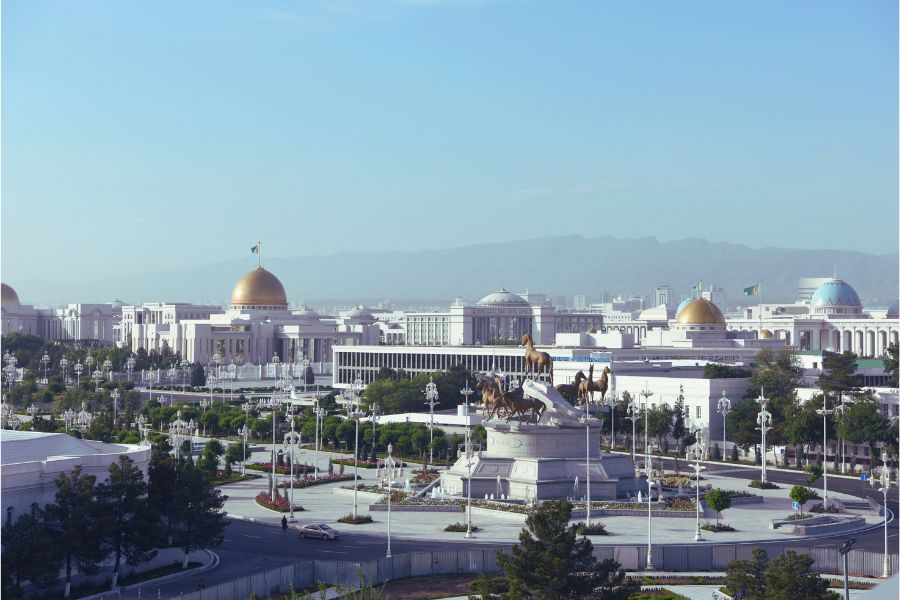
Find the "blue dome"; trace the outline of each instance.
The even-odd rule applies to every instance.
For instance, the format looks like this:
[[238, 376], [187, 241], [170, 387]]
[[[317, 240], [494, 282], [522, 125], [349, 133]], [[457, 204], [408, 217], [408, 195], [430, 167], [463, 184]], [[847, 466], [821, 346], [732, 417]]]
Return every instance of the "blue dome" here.
[[692, 297], [688, 297], [681, 301], [676, 310], [676, 318], [679, 313], [681, 313], [682, 309], [693, 300], [696, 298]]
[[887, 312], [887, 318], [898, 318], [900, 311], [900, 299], [893, 301], [890, 305]]
[[859, 307], [861, 304], [858, 296], [854, 289], [848, 284], [842, 280], [835, 279], [822, 284], [817, 288], [810, 301], [811, 305], [824, 307], [835, 306], [844, 306]]

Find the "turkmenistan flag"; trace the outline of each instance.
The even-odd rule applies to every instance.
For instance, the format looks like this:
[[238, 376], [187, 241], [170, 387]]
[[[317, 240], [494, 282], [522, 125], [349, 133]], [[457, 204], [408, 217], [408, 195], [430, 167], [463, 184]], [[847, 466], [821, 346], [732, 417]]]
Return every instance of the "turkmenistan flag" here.
[[696, 292], [698, 292], [702, 291], [702, 280], [699, 280], [696, 284], [692, 286], [692, 290]]
[[259, 245], [253, 245], [255, 246], [251, 247], [251, 253], [254, 254], [258, 254], [259, 252]]
[[759, 296], [760, 290], [760, 284], [756, 284], [746, 288], [745, 287], [743, 291], [746, 296]]

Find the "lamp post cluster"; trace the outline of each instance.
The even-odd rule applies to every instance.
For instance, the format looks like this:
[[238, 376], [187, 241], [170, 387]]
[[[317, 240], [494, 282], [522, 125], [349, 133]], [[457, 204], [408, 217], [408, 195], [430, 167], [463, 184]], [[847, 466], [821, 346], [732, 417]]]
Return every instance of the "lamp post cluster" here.
[[469, 397], [474, 391], [468, 386], [468, 378], [466, 378], [466, 383], [465, 388], [459, 391], [464, 397], [465, 437], [465, 449], [467, 472], [467, 493], [466, 520], [467, 528], [465, 538], [469, 539], [473, 538], [471, 519], [471, 478], [472, 456], [472, 449], [470, 431], [470, 410]]
[[433, 378], [430, 377], [429, 383], [425, 387], [424, 391], [427, 402], [425, 404], [430, 408], [430, 418], [429, 431], [430, 435], [429, 456], [429, 464], [433, 464], [433, 441], [434, 419], [434, 409], [435, 405], [440, 404], [437, 400], [439, 396], [437, 385], [433, 382]]
[[823, 408], [816, 411], [816, 412], [823, 417], [823, 432], [822, 455], [823, 477], [823, 506], [827, 511], [828, 505], [828, 484], [827, 453], [827, 417], [835, 411], [827, 409], [827, 396], [823, 393]]
[[17, 429], [21, 425], [20, 421], [4, 398], [2, 404], [0, 404], [0, 425], [5, 429]]
[[395, 473], [397, 467], [397, 463], [392, 456], [392, 445], [390, 442], [387, 447], [387, 455], [384, 464], [387, 475], [388, 499], [387, 522], [387, 546], [386, 557], [391, 559], [391, 506], [392, 500], [391, 498]]
[[362, 415], [359, 405], [359, 393], [362, 388], [362, 382], [358, 375], [342, 395], [344, 399], [348, 419], [353, 419], [355, 423], [354, 464], [353, 508], [352, 515], [355, 521], [358, 515], [357, 509], [358, 505], [358, 487], [359, 483], [358, 468], [358, 448], [359, 426], [359, 419]]
[[722, 415], [723, 423], [723, 438], [722, 457], [725, 458], [727, 437], [726, 432], [726, 422], [727, 416], [731, 411], [731, 401], [726, 396], [725, 390], [722, 391], [722, 396], [717, 403], [717, 411]]
[[183, 421], [180, 409], [176, 414], [177, 419], [169, 424], [169, 433], [175, 443], [176, 461], [179, 460], [179, 454], [185, 438], [190, 439], [196, 426], [192, 418], [189, 422]]
[[69, 363], [68, 359], [64, 357], [60, 359], [59, 364], [61, 370], [63, 374], [64, 384], [66, 386], [68, 382], [67, 375], [67, 371]]
[[43, 367], [44, 372], [44, 376], [42, 382], [42, 383], [47, 384], [49, 383], [47, 372], [48, 366], [51, 361], [50, 355], [45, 352], [41, 358], [41, 362]]
[[690, 453], [694, 461], [693, 467], [695, 472], [696, 504], [696, 524], [695, 541], [702, 541], [700, 525], [701, 504], [700, 503], [700, 472], [706, 468], [701, 465], [701, 460], [704, 454], [704, 449], [701, 437], [701, 430], [695, 431], [696, 442], [692, 447]]
[[290, 431], [285, 433], [283, 445], [288, 452], [290, 464], [290, 515], [289, 520], [292, 522], [296, 521], [294, 514], [294, 480], [293, 469], [295, 457], [295, 451], [296, 447], [302, 444], [302, 439], [300, 434], [295, 431], [295, 422], [292, 414], [285, 417], [290, 423]]
[[769, 399], [764, 396], [764, 391], [762, 388], [759, 396], [756, 400], [760, 407], [760, 411], [757, 415], [757, 423], [759, 427], [755, 428], [761, 431], [761, 450], [762, 454], [761, 465], [761, 481], [764, 485], [767, 482], [766, 473], [767, 462], [766, 457], [767, 453], [766, 444], [766, 433], [772, 426], [771, 413], [767, 411], [767, 406]]

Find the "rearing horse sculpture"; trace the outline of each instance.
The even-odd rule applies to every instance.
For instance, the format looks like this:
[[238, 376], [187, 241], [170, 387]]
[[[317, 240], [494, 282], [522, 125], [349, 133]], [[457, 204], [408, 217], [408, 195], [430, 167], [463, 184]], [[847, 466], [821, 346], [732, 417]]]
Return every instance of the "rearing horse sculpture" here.
[[552, 376], [553, 363], [552, 359], [548, 353], [535, 350], [532, 337], [527, 332], [522, 336], [520, 344], [525, 346], [526, 350], [524, 359], [525, 363], [526, 373], [531, 372], [534, 379], [537, 376], [546, 368], [549, 382], [552, 386], [553, 381]]
[[580, 384], [578, 397], [582, 404], [587, 400], [589, 395], [592, 402], [594, 392], [600, 392], [601, 396], [601, 403], [605, 401], [605, 395], [607, 392], [609, 384], [608, 377], [613, 371], [607, 366], [603, 368], [599, 380], [593, 381], [593, 365], [590, 366], [588, 377], [584, 380]]
[[568, 396], [572, 398], [579, 398], [579, 391], [581, 383], [586, 377], [580, 369], [575, 375], [574, 381], [570, 384], [559, 384], [555, 386], [557, 391], [564, 396]]

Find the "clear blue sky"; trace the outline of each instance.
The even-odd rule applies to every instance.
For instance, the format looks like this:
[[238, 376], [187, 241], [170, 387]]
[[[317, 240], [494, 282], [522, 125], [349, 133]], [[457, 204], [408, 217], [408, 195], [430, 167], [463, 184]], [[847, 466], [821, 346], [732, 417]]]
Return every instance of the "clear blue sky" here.
[[760, 246], [851, 249], [879, 253], [895, 251], [898, 243], [898, 7], [895, 1], [645, 2], [373, 0], [153, 2], [5, 0], [2, 4], [2, 265], [4, 282], [25, 278], [94, 279], [125, 269], [149, 272], [246, 256], [259, 238], [267, 255], [292, 256], [372, 249], [409, 250], [562, 234], [709, 238]]

